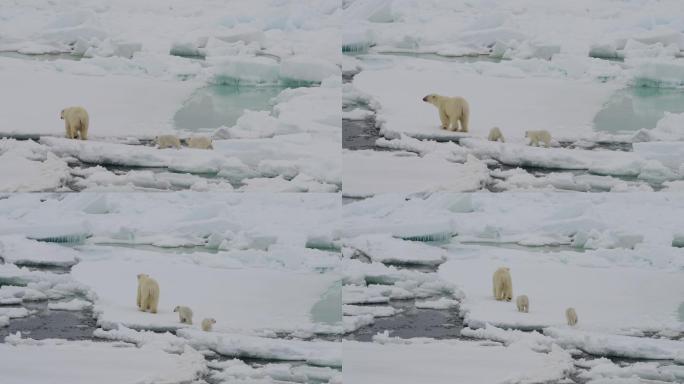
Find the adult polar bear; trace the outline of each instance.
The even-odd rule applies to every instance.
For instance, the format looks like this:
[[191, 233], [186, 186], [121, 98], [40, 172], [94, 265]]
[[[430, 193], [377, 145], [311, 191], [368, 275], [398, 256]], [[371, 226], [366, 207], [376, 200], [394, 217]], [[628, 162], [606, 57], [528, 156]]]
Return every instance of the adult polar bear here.
[[512, 281], [510, 273], [510, 269], [506, 267], [501, 267], [496, 270], [493, 276], [493, 293], [495, 300], [500, 301], [511, 301], [513, 296], [512, 289]]
[[60, 118], [65, 121], [66, 137], [70, 139], [76, 139], [77, 137], [82, 140], [87, 140], [89, 124], [89, 116], [87, 112], [83, 107], [77, 106], [69, 107], [62, 110], [60, 114]]
[[145, 274], [138, 274], [137, 306], [138, 306], [140, 310], [144, 312], [149, 310], [152, 313], [157, 313], [160, 291], [157, 281]]
[[[453, 131], [468, 132], [469, 114], [469, 106], [466, 100], [462, 97], [449, 97], [436, 94], [429, 94], [422, 99], [423, 101], [431, 104], [438, 108], [440, 118], [442, 125], [442, 129]], [[460, 123], [460, 130], [459, 127], [459, 121]]]

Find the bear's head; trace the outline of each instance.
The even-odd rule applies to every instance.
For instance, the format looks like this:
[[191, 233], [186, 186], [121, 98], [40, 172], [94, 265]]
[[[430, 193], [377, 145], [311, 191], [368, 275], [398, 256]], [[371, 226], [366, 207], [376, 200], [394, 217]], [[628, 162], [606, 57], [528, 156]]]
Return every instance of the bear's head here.
[[149, 275], [145, 274], [139, 274], [137, 275], [138, 281], [140, 281], [144, 279], [149, 278]]
[[63, 110], [65, 109], [61, 110], [60, 115], [60, 119], [64, 120], [62, 119], [64, 119], [64, 114], [65, 110]]
[[526, 138], [529, 137], [530, 131], [525, 131], [525, 136]]
[[217, 321], [213, 318], [208, 318], [207, 321], [212, 324], [215, 324], [216, 322]]
[[430, 94], [423, 97], [422, 101], [427, 102], [432, 104], [436, 104], [435, 103], [438, 97], [438, 95], [434, 94]]
[[174, 312], [179, 312], [180, 310], [180, 306], [176, 306], [173, 311]]

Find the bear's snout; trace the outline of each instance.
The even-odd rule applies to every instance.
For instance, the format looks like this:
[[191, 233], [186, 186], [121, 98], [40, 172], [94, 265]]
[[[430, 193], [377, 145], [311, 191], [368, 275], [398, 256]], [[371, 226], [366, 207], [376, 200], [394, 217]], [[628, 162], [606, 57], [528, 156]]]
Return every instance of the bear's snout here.
[[422, 101], [427, 102], [427, 96], [426, 96], [422, 98]]

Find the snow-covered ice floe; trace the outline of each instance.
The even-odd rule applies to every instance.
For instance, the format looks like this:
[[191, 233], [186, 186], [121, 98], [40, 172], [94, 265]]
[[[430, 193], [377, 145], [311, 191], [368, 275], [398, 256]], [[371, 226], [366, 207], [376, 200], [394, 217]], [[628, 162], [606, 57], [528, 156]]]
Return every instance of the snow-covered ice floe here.
[[[93, 331], [93, 339], [110, 341], [122, 350], [139, 351], [175, 359], [191, 351], [206, 365], [203, 357], [274, 360], [271, 366], [249, 368], [251, 378], [275, 382], [289, 377], [298, 380], [329, 381], [339, 376], [341, 364], [341, 342], [334, 341], [343, 333], [339, 239], [336, 229], [341, 205], [337, 194], [234, 194], [180, 192], [173, 194], [9, 194], [0, 199], [0, 241], [3, 260], [0, 266], [0, 305], [26, 305], [26, 307], [0, 307], [0, 327], [12, 326], [15, 319], [44, 314], [32, 309], [32, 302], [45, 302], [47, 316], [54, 311], [74, 311], [92, 315], [100, 328]], [[141, 312], [136, 305], [137, 276], [140, 272], [150, 274], [161, 285], [158, 313]], [[201, 376], [216, 374], [217, 382], [244, 379], [237, 368], [215, 360], [215, 371], [202, 370]], [[182, 324], [173, 309], [179, 305], [189, 306], [194, 311], [193, 324]], [[48, 361], [61, 353], [61, 345], [71, 342], [60, 341], [57, 351], [41, 344]], [[199, 327], [204, 318], [213, 318], [217, 321], [209, 333]], [[90, 344], [73, 344], [73, 350], [87, 351]]]
[[525, 346], [517, 345], [505, 347], [497, 344], [457, 340], [409, 339], [391, 338], [385, 335], [376, 335], [373, 343], [347, 341], [343, 343], [344, 366], [343, 375], [345, 382], [394, 384], [423, 382], [438, 383], [498, 383], [502, 382], [531, 383], [553, 382], [565, 378], [573, 369], [572, 360], [569, 354], [556, 346], [553, 350], [547, 353], [535, 352]]
[[40, 340], [24, 339], [19, 334], [6, 337], [5, 343], [0, 343], [0, 367], [3, 373], [3, 383], [16, 384], [31, 382], [75, 383], [79, 382], [120, 383], [186, 383], [198, 379], [209, 371], [204, 358], [200, 353], [189, 347], [180, 354], [170, 354], [152, 347], [136, 347], [124, 344], [117, 344], [87, 341], [70, 341], [55, 339]]
[[[0, 192], [93, 190], [122, 191], [149, 190], [179, 190], [333, 192], [341, 189], [340, 131], [341, 127], [340, 97], [341, 91], [340, 51], [329, 41], [339, 41], [339, 3], [329, 1], [306, 4], [297, 2], [237, 1], [229, 8], [210, 0], [191, 5], [154, 2], [142, 7], [128, 2], [113, 4], [103, 1], [76, 1], [68, 11], [58, 5], [15, 4], [0, 10], [0, 52], [12, 52], [0, 58], [0, 102], [2, 106], [0, 132], [4, 139], [0, 145]], [[263, 106], [241, 109], [236, 120], [206, 126], [198, 120], [192, 128], [177, 129], [174, 116], [204, 87], [238, 87], [270, 87], [283, 89]], [[59, 111], [70, 105], [82, 105], [90, 114], [88, 144], [50, 140], [64, 135], [64, 122], [59, 119]], [[214, 151], [143, 149], [159, 134], [175, 134], [184, 140], [198, 133], [214, 139]], [[218, 107], [208, 98], [208, 111]], [[59, 55], [56, 60], [34, 60]]]
[[[345, 171], [345, 184], [373, 183], [364, 196], [387, 191], [382, 186], [392, 186], [395, 191], [416, 191], [405, 187], [413, 179], [426, 190], [468, 191], [452, 180], [472, 180], [470, 169], [460, 169], [448, 163], [472, 154], [491, 168], [480, 188], [499, 192], [534, 189], [619, 192], [640, 190], [681, 189], [681, 142], [683, 136], [680, 103], [657, 103], [662, 90], [675, 100], [682, 97], [684, 37], [675, 11], [679, 5], [673, 0], [655, 3], [645, 0], [615, 7], [585, 0], [551, 7], [542, 1], [488, 2], [476, 5], [426, 1], [421, 2], [357, 1], [347, 4], [342, 13], [343, 67], [349, 81], [344, 88], [345, 116], [373, 123], [382, 137], [375, 141], [376, 147], [416, 153], [409, 165], [402, 154], [363, 155], [368, 168], [360, 167], [361, 154], [342, 153], [355, 166]], [[470, 107], [468, 133], [442, 130], [437, 109], [421, 100], [426, 94], [465, 97]], [[522, 148], [527, 130], [546, 130], [552, 135], [554, 149]], [[502, 130], [506, 143], [494, 145], [483, 141], [494, 126]], [[435, 166], [450, 170], [450, 179], [434, 171]], [[646, 6], [652, 13], [647, 17], [640, 11]], [[632, 93], [639, 96], [620, 98], [616, 96]], [[354, 188], [348, 196], [361, 196]], [[657, 142], [654, 147], [636, 145]], [[369, 108], [359, 111], [359, 104]], [[522, 169], [505, 169], [513, 165]]]
[[[329, 286], [339, 278], [333, 274], [299, 273], [258, 268], [240, 268], [204, 266], [200, 257], [190, 258], [148, 252], [119, 250], [114, 252], [107, 252], [106, 259], [100, 261], [97, 252], [89, 252], [88, 257], [73, 268], [72, 274], [75, 279], [91, 288], [97, 296], [94, 309], [98, 316], [98, 323], [108, 329], [120, 324], [139, 329], [175, 329], [185, 327], [172, 310], [178, 305], [186, 305], [191, 307], [194, 313], [194, 328], [198, 328], [202, 318], [213, 317], [218, 321], [214, 329], [221, 331], [241, 331], [245, 332], [269, 330], [284, 332], [315, 329], [310, 317], [310, 310]], [[160, 285], [159, 313], [155, 314], [139, 311], [134, 302], [136, 293], [138, 273], [146, 273], [154, 277]], [[127, 288], [122, 287], [122, 282], [127, 282]], [[243, 296], [237, 292], [249, 292]], [[225, 292], [235, 292], [231, 296]], [[269, 281], [267, 286], [262, 281]]]
[[[681, 310], [684, 285], [679, 229], [684, 209], [677, 193], [643, 193], [621, 194], [557, 194], [553, 193], [469, 194], [384, 194], [344, 205], [343, 244], [345, 263], [343, 301], [347, 304], [368, 304], [385, 305], [395, 299], [416, 298], [422, 274], [444, 289], [432, 291], [433, 297], [416, 300], [417, 308], [458, 308], [464, 318], [463, 336], [500, 342], [508, 345], [523, 344], [537, 351], [548, 352], [555, 343], [568, 350], [603, 356], [674, 360], [683, 349], [680, 338], [684, 331]], [[419, 246], [433, 248], [428, 252], [412, 252], [419, 255], [444, 254], [447, 261], [439, 265], [437, 275], [397, 269], [379, 263], [382, 248], [369, 241], [375, 237], [397, 249], [393, 255], [416, 248], [415, 242], [401, 238], [423, 239]], [[492, 274], [501, 266], [509, 267], [513, 284], [513, 296], [528, 295], [530, 303], [529, 313], [519, 313], [514, 302], [496, 301], [492, 296]], [[382, 310], [361, 312], [351, 309], [345, 312], [349, 323], [361, 326], [384, 314]], [[575, 307], [580, 322], [574, 328], [566, 325], [565, 309]]]

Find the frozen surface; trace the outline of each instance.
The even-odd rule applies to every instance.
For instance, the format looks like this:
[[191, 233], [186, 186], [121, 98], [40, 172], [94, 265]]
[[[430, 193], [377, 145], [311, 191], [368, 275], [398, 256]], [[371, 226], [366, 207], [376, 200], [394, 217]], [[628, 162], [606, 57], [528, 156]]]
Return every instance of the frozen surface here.
[[[593, 192], [602, 191], [622, 192], [627, 191], [672, 188], [681, 180], [681, 150], [672, 142], [682, 140], [681, 128], [684, 40], [678, 2], [641, 0], [619, 5], [585, 0], [559, 5], [536, 0], [488, 1], [476, 4], [435, 1], [357, 1], [346, 3], [342, 13], [343, 67], [347, 77], [343, 97], [346, 118], [361, 118], [349, 126], [364, 134], [344, 139], [349, 149], [374, 146], [362, 140], [374, 141], [376, 147], [418, 153], [409, 166], [397, 155], [378, 154], [374, 160], [365, 155], [368, 164], [383, 163], [363, 182], [391, 186], [396, 191], [408, 191], [406, 178], [427, 184], [413, 168], [431, 174], [435, 167], [449, 168], [439, 163], [461, 160], [471, 153], [490, 167], [489, 180], [478, 188], [492, 191], [553, 190]], [[437, 109], [421, 99], [430, 93], [464, 97], [470, 105], [469, 133], [442, 130]], [[528, 130], [548, 130], [553, 137], [553, 150], [526, 148], [528, 141], [523, 133]], [[493, 126], [501, 129], [507, 143], [498, 145], [480, 144]], [[344, 175], [353, 182], [371, 173], [372, 165], [367, 169], [357, 165]], [[452, 168], [450, 179], [466, 180], [472, 176], [467, 170]], [[650, 148], [634, 146], [634, 154], [630, 143], [662, 141], [663, 145]], [[453, 184], [444, 189], [464, 191]], [[373, 139], [377, 128], [382, 139]], [[508, 166], [523, 167], [509, 171]]]
[[[354, 78], [354, 86], [371, 96], [381, 107], [378, 113], [378, 119], [381, 123], [381, 132], [388, 137], [396, 137], [399, 132], [420, 138], [454, 136], [454, 133], [441, 129], [437, 108], [421, 100], [425, 95], [434, 93], [446, 96], [460, 96], [467, 99], [470, 107], [469, 134], [485, 138], [492, 127], [498, 126], [509, 140], [524, 141], [524, 131], [546, 129], [553, 135], [578, 136], [591, 131], [591, 123], [594, 116], [615, 88], [605, 84], [556, 79], [506, 76], [485, 76], [459, 72], [458, 67], [450, 63], [434, 63], [421, 61], [413, 65], [397, 63], [392, 69], [364, 70]], [[578, 105], [577, 100], [584, 101]]]
[[462, 382], [482, 384], [511, 382], [522, 383], [537, 383], [562, 379], [572, 368], [570, 355], [558, 348], [547, 354], [534, 352], [522, 346], [507, 347], [462, 341], [439, 341], [428, 339], [393, 339], [385, 343], [365, 343], [348, 341], [343, 343], [344, 365], [343, 375], [345, 382], [359, 383], [398, 384], [419, 382], [444, 383]]
[[663, 360], [672, 360], [676, 358], [677, 354], [684, 351], [684, 343], [679, 340], [657, 339], [619, 335], [609, 335], [565, 329], [549, 328], [544, 330], [544, 334], [550, 336], [560, 345], [566, 348], [578, 348], [586, 352], [597, 355], [648, 359]]
[[445, 252], [440, 249], [428, 246], [418, 242], [408, 242], [385, 235], [371, 235], [367, 236], [360, 236], [344, 242], [344, 245], [355, 249], [370, 257], [371, 261], [381, 262], [387, 264], [413, 264], [438, 265], [445, 261]]
[[337, 367], [342, 367], [341, 343], [324, 341], [312, 341], [286, 340], [254, 337], [234, 334], [209, 333], [196, 330], [185, 329], [179, 331], [179, 335], [190, 340], [190, 344], [198, 348], [209, 349], [226, 356], [298, 361], [305, 361], [313, 365]]
[[123, 383], [184, 383], [194, 380], [207, 370], [203, 356], [191, 348], [186, 349], [181, 355], [170, 354], [154, 348], [138, 348], [117, 344], [86, 342], [72, 342], [55, 339], [36, 341], [29, 339], [22, 339], [16, 335], [11, 335], [0, 346], [0, 353], [3, 357], [0, 361], [3, 374], [3, 382], [9, 384], [33, 382], [72, 383], [86, 383], [93, 382], [118, 384]]
[[[176, 305], [186, 305], [192, 308], [194, 315], [194, 328], [198, 328], [202, 318], [211, 317], [217, 319], [216, 330], [245, 332], [268, 329], [283, 331], [293, 331], [299, 329], [311, 329], [313, 325], [310, 316], [311, 308], [324, 292], [337, 278], [333, 275], [310, 274], [264, 269], [253, 269], [213, 268], [196, 264], [196, 260], [152, 253], [119, 251], [102, 260], [85, 259], [73, 268], [74, 279], [92, 288], [97, 296], [95, 307], [99, 323], [108, 329], [119, 323], [135, 328], [156, 329], [172, 329], [186, 327], [178, 321], [178, 314], [172, 311]], [[148, 273], [160, 284], [159, 312], [155, 314], [139, 311], [135, 304], [137, 282], [136, 273]], [[128, 289], [122, 289], [121, 284], [128, 280]], [[95, 259], [100, 257], [94, 252], [89, 255]], [[249, 295], [242, 295], [237, 292], [249, 292]], [[270, 281], [267, 286], [262, 281]], [[236, 294], [227, 295], [220, 292]]]
[[452, 191], [458, 192], [479, 190], [488, 178], [488, 171], [484, 163], [473, 157], [469, 157], [464, 164], [449, 161], [441, 156], [431, 156], [419, 157], [412, 153], [402, 153], [367, 151], [344, 151], [342, 156], [344, 161], [343, 178], [343, 195], [351, 197], [365, 197], [380, 193], [393, 192], [419, 192]]
[[[684, 348], [680, 339], [683, 332], [682, 301], [684, 290], [682, 275], [682, 248], [678, 247], [682, 207], [677, 193], [579, 194], [531, 193], [488, 194], [434, 194], [385, 194], [343, 205], [343, 238], [360, 239], [381, 236], [392, 239], [398, 249], [409, 250], [414, 242], [400, 239], [419, 239], [436, 252], [446, 252], [447, 261], [438, 267], [437, 274], [423, 273], [428, 280], [445, 290], [432, 291], [433, 296], [420, 299], [418, 286], [428, 287], [415, 272], [371, 263], [352, 250], [343, 248], [345, 278], [344, 303], [381, 304], [408, 297], [418, 297], [416, 308], [458, 308], [468, 328], [461, 330], [461, 336], [500, 342], [509, 346], [520, 344], [539, 352], [548, 352], [557, 344], [567, 350], [605, 356], [640, 359], [676, 359]], [[518, 313], [514, 302], [496, 302], [492, 296], [492, 274], [501, 266], [510, 267], [514, 296], [526, 294], [530, 301], [529, 313]], [[580, 322], [574, 327], [566, 326], [565, 311], [569, 306], [576, 309]], [[360, 323], [362, 315], [379, 316], [373, 312], [345, 311], [349, 322]]]
[[78, 252], [70, 248], [54, 244], [32, 240], [16, 235], [11, 236], [0, 236], [0, 257], [7, 263], [11, 263], [21, 265], [31, 265], [58, 266], [67, 267], [76, 264], [79, 258]]
[[[340, 51], [331, 41], [340, 41], [339, 3], [332, 1], [310, 3], [239, 0], [227, 9], [221, 1], [205, 0], [188, 5], [182, 2], [152, 2], [143, 6], [134, 2], [76, 1], [65, 8], [60, 4], [20, 3], [5, 6], [0, 12], [0, 53], [0, 102], [5, 106], [0, 114], [0, 134], [33, 141], [0, 143], [0, 191], [166, 191], [170, 190], [223, 191], [335, 192], [341, 190], [340, 129]], [[197, 94], [210, 86], [229, 89], [270, 87], [278, 90], [265, 100], [216, 106], [211, 98], [200, 100], [195, 118], [185, 112], [197, 103]], [[64, 136], [64, 122], [59, 119], [60, 109], [77, 104], [89, 110], [89, 143], [62, 143], [48, 139]], [[174, 134], [185, 140], [199, 130], [214, 139], [214, 151], [185, 150], [163, 152], [147, 148], [157, 134]], [[230, 122], [203, 116], [222, 108], [230, 108]], [[176, 125], [175, 117], [180, 112], [187, 114], [182, 128]]]

